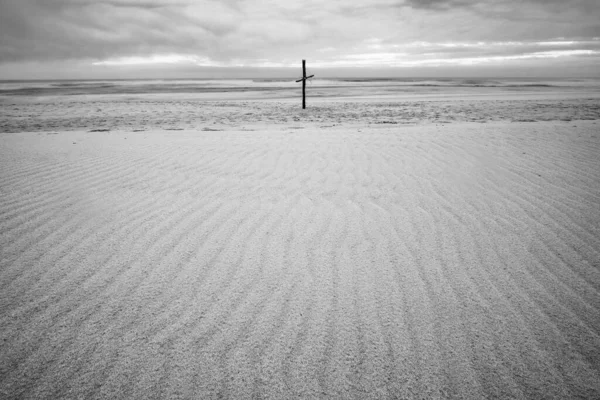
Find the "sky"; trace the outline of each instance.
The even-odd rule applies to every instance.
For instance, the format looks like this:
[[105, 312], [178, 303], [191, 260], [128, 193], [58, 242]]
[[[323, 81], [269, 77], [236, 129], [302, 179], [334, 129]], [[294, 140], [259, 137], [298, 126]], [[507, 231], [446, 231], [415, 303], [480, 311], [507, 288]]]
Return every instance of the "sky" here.
[[210, 0], [0, 0], [0, 79], [79, 79], [288, 77], [301, 74], [301, 60], [306, 58], [309, 71], [321, 77], [351, 76], [428, 77], [600, 77], [600, 0], [211, 0]]

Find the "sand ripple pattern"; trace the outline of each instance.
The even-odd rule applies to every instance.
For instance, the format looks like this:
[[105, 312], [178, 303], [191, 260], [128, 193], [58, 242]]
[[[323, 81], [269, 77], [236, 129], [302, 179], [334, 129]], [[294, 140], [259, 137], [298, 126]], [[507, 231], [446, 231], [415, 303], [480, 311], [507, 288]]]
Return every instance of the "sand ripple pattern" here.
[[558, 123], [492, 125], [456, 124], [449, 127], [389, 127], [361, 132], [351, 129], [273, 131], [100, 133], [64, 132], [54, 135], [24, 133], [3, 135], [0, 150], [0, 388], [1, 398], [358, 398], [600, 398], [600, 139], [595, 122], [579, 122], [577, 130]]

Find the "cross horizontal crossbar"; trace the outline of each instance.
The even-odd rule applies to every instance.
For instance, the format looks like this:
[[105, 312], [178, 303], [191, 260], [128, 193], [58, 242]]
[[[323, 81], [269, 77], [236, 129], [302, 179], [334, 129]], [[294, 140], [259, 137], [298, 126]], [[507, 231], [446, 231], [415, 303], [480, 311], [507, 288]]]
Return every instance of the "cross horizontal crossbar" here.
[[304, 78], [302, 78], [298, 80], [296, 80], [296, 82], [300, 82], [304, 80], [306, 80], [310, 78], [314, 77], [314, 75], [309, 75], [311, 76], [308, 76]]

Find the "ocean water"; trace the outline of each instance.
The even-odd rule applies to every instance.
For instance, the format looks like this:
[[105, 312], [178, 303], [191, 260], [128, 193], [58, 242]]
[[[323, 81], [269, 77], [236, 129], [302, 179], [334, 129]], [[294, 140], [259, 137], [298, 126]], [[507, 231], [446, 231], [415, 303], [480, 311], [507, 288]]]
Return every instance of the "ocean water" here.
[[[270, 91], [287, 90], [300, 87], [300, 83], [295, 82], [296, 78], [287, 79], [220, 79], [150, 80], [54, 80], [0, 81], [0, 96], [40, 96], [108, 94], [197, 93]], [[471, 87], [496, 88], [547, 88], [600, 89], [600, 79], [564, 79], [504, 78], [395, 78], [347, 78], [309, 79], [308, 87], [333, 89], [338, 88], [385, 88], [403, 90], [422, 88], [467, 88]]]

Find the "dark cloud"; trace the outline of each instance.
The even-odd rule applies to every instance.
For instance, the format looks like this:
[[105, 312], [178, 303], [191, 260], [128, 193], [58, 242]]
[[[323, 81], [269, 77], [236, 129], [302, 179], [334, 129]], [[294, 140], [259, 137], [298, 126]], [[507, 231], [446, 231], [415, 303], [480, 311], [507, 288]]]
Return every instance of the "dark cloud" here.
[[[460, 15], [464, 18], [467, 13], [477, 17], [476, 22], [479, 26], [469, 27], [473, 34], [480, 34], [490, 39], [511, 36], [524, 39], [561, 36], [578, 37], [592, 37], [600, 35], [600, 1], [596, 0], [526, 0], [522, 1], [508, 0], [405, 0], [396, 4], [401, 9], [409, 8], [436, 13], [443, 13], [450, 18], [454, 15]], [[448, 20], [448, 24], [462, 25], [462, 20]], [[498, 27], [500, 22], [503, 26]]]
[[99, 1], [95, 2], [71, 0], [49, 1], [37, 1], [25, 0], [18, 3], [14, 2], [7, 6], [3, 4], [0, 20], [0, 34], [2, 38], [0, 49], [0, 61], [15, 60], [81, 58], [98, 58], [154, 52], [173, 52], [188, 48], [197, 51], [204, 51], [209, 47], [212, 37], [227, 32], [228, 26], [212, 19], [192, 18], [186, 15], [185, 8], [190, 3], [157, 1]]

